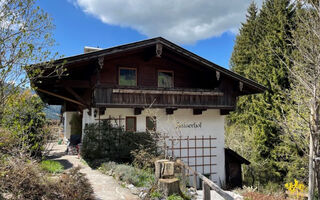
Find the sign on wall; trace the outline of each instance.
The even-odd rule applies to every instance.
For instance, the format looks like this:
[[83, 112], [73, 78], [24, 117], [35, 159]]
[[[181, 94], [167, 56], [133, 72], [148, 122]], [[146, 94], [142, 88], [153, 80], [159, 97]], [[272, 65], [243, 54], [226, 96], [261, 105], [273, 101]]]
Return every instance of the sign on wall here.
[[184, 128], [193, 129], [202, 128], [202, 122], [177, 122], [177, 124], [176, 128]]

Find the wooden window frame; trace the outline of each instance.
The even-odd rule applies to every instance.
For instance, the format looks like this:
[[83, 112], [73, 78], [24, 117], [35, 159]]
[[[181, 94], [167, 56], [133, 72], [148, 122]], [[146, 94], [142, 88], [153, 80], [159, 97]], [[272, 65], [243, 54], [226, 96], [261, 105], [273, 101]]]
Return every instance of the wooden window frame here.
[[[127, 87], [137, 87], [138, 83], [138, 72], [137, 68], [133, 67], [118, 67], [118, 86]], [[135, 78], [136, 84], [131, 86], [127, 85], [120, 85], [120, 71], [121, 69], [134, 70], [135, 70], [136, 74], [136, 77]]]
[[[134, 116], [126, 116], [125, 127], [126, 131], [130, 132], [136, 132], [137, 124], [137, 118]], [[132, 131], [133, 130], [128, 130], [127, 121], [127, 120], [131, 118], [134, 119], [134, 130]]]
[[160, 88], [166, 88], [164, 87], [160, 87], [159, 84], [159, 72], [167, 72], [172, 73], [172, 87], [169, 88], [174, 88], [174, 79], [175, 75], [174, 77], [174, 71], [172, 70], [165, 70], [159, 69], [161, 70], [157, 70], [157, 87]]
[[[156, 132], [157, 128], [156, 117], [154, 116], [155, 117], [151, 116], [146, 116], [146, 131], [149, 132]], [[152, 118], [155, 119], [154, 124], [154, 130], [148, 130], [147, 126], [147, 122], [148, 118]]]

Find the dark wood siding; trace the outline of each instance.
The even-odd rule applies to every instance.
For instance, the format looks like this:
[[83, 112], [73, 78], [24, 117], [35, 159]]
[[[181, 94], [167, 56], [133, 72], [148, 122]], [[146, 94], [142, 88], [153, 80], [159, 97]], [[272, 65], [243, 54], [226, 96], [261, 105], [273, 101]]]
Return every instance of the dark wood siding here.
[[[152, 102], [154, 107], [182, 107], [218, 108], [231, 110], [235, 109], [237, 89], [239, 88], [234, 81], [226, 77], [221, 76], [219, 80], [217, 80], [215, 72], [197, 65], [197, 64], [181, 60], [167, 53], [159, 58], [154, 56], [145, 60], [144, 52], [135, 52], [134, 54], [130, 54], [123, 57], [105, 59], [103, 68], [99, 73], [101, 83], [97, 83], [94, 92], [94, 98], [93, 100], [94, 106], [105, 106], [142, 107], [150, 105]], [[118, 85], [119, 67], [128, 67], [137, 69], [137, 87], [121, 87]], [[172, 71], [174, 75], [174, 88], [168, 89], [162, 89], [158, 88], [158, 70], [165, 70]], [[191, 95], [182, 93], [178, 94], [155, 93], [157, 94], [150, 93], [151, 90], [168, 91], [166, 90], [177, 91], [189, 91], [193, 92], [198, 91], [199, 93]], [[146, 90], [141, 93], [132, 92], [126, 93], [118, 93], [113, 90], [118, 88], [136, 90]], [[203, 95], [201, 91], [219, 92], [219, 95]]]
[[213, 89], [218, 86], [215, 80], [215, 75], [212, 71], [208, 70], [204, 70], [200, 71], [195, 68], [195, 64], [190, 63], [188, 64], [180, 63], [165, 57], [158, 58], [154, 57], [147, 61], [140, 58], [143, 57], [142, 53], [136, 53], [138, 54], [129, 55], [124, 58], [115, 58], [106, 60], [103, 68], [100, 73], [100, 82], [107, 85], [114, 86], [118, 85], [118, 71], [119, 67], [129, 67], [137, 69], [137, 86], [142, 87], [157, 87], [157, 76], [158, 70], [169, 70], [174, 72], [174, 86], [180, 88], [202, 88]]

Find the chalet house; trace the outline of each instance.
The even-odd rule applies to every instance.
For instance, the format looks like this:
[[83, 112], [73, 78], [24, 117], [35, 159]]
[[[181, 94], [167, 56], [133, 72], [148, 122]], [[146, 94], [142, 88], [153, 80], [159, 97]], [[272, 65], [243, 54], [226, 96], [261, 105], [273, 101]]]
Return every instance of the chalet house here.
[[104, 119], [119, 119], [120, 125], [125, 129], [131, 131], [157, 131], [167, 136], [167, 150], [171, 156], [180, 158], [191, 167], [205, 175], [218, 184], [226, 184], [224, 136], [225, 116], [231, 111], [235, 110], [237, 96], [248, 95], [264, 92], [265, 88], [257, 83], [213, 63], [165, 39], [160, 37], [105, 49], [86, 48], [84, 54], [68, 57], [54, 61], [54, 65], [64, 65], [68, 75], [60, 77], [44, 78], [33, 83], [39, 96], [50, 105], [61, 105], [65, 123], [65, 137], [70, 138], [70, 130], [69, 123], [73, 113], [80, 112], [82, 116], [82, 127], [89, 123], [94, 123]]

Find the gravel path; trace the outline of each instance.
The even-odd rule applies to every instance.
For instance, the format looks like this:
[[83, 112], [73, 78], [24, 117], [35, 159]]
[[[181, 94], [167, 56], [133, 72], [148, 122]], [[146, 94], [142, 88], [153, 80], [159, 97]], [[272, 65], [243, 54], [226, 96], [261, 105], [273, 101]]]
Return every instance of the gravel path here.
[[66, 145], [54, 145], [50, 156], [52, 160], [58, 161], [67, 169], [78, 166], [82, 167], [81, 168], [81, 172], [85, 174], [93, 188], [95, 196], [97, 200], [138, 200], [139, 198], [138, 196], [134, 195], [126, 188], [124, 188], [118, 184], [116, 180], [115, 181], [113, 177], [105, 175], [96, 170], [91, 169], [90, 167], [82, 163], [77, 156], [69, 155], [65, 155]]

